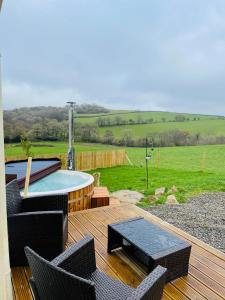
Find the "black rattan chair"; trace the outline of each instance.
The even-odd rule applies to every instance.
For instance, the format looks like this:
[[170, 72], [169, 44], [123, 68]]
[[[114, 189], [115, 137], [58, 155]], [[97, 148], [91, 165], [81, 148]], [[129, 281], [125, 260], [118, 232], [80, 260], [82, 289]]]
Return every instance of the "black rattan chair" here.
[[67, 215], [68, 199], [67, 195], [42, 196], [23, 199], [20, 194], [16, 179], [6, 185], [7, 212], [8, 222], [9, 252], [10, 258], [10, 266], [20, 266], [28, 264], [24, 251], [24, 246], [29, 246], [36, 251], [46, 259], [52, 259], [64, 251], [68, 235], [68, 219]]
[[48, 300], [52, 299], [57, 300], [69, 299], [84, 300], [92, 300], [96, 299], [100, 300], [140, 300], [157, 300], [161, 299], [166, 277], [166, 269], [160, 266], [154, 269], [152, 273], [146, 277], [142, 283], [135, 289], [128, 286], [117, 280], [113, 279], [96, 268], [96, 263], [94, 247], [94, 239], [87, 235], [86, 237], [70, 247], [63, 253], [50, 262], [45, 260], [28, 247], [25, 247], [25, 251], [32, 273], [32, 277], [30, 281], [34, 296], [36, 300]]

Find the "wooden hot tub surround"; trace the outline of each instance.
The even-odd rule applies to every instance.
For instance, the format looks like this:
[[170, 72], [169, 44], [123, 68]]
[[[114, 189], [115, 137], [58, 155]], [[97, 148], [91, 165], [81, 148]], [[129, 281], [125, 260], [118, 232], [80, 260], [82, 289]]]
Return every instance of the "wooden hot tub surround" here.
[[91, 200], [94, 190], [94, 185], [92, 182], [91, 184], [85, 187], [78, 190], [69, 192], [68, 195], [68, 212], [70, 213], [74, 212], [91, 208]]

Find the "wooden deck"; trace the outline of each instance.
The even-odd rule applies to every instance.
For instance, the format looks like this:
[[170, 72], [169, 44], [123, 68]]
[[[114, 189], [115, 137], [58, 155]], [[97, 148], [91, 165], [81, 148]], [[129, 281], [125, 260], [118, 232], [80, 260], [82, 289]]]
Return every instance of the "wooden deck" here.
[[[176, 234], [185, 239], [192, 244], [192, 251], [190, 260], [189, 275], [178, 279], [166, 285], [164, 291], [163, 299], [203, 299], [218, 300], [225, 299], [225, 254], [220, 252], [190, 235], [135, 206], [128, 204], [119, 205], [115, 203], [114, 205], [83, 211], [77, 212], [69, 216], [69, 244], [73, 243], [87, 234], [92, 234], [95, 238], [95, 244], [97, 265], [101, 270], [133, 287], [137, 286], [145, 276], [144, 272], [136, 263], [131, 261], [121, 250], [111, 255], [107, 254], [107, 224], [130, 217], [143, 216], [148, 220], [161, 226], [165, 229]], [[32, 299], [32, 297], [28, 282], [30, 272], [28, 268], [12, 268], [12, 279], [14, 290], [15, 299]]]

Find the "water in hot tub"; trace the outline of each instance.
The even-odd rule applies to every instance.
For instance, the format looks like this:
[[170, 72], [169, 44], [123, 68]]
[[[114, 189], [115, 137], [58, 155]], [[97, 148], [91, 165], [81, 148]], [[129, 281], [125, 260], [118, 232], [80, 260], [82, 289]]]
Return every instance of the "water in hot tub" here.
[[66, 189], [74, 187], [85, 184], [88, 180], [89, 179], [85, 177], [78, 173], [75, 174], [69, 173], [70, 171], [66, 172], [62, 172], [58, 171], [47, 176], [29, 185], [29, 193], [36, 192], [44, 192], [60, 190]]

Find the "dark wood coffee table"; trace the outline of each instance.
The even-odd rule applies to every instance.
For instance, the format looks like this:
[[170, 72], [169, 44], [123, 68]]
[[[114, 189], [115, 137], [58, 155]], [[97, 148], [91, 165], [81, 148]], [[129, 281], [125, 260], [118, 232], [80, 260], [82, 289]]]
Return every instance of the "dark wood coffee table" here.
[[140, 262], [147, 268], [147, 272], [150, 272], [158, 265], [168, 268], [167, 281], [173, 280], [181, 276], [187, 275], [188, 272], [189, 260], [191, 249], [191, 245], [178, 237], [164, 230], [158, 226], [147, 221], [141, 217], [131, 219], [111, 224], [108, 225], [108, 253], [117, 248], [121, 247]]

